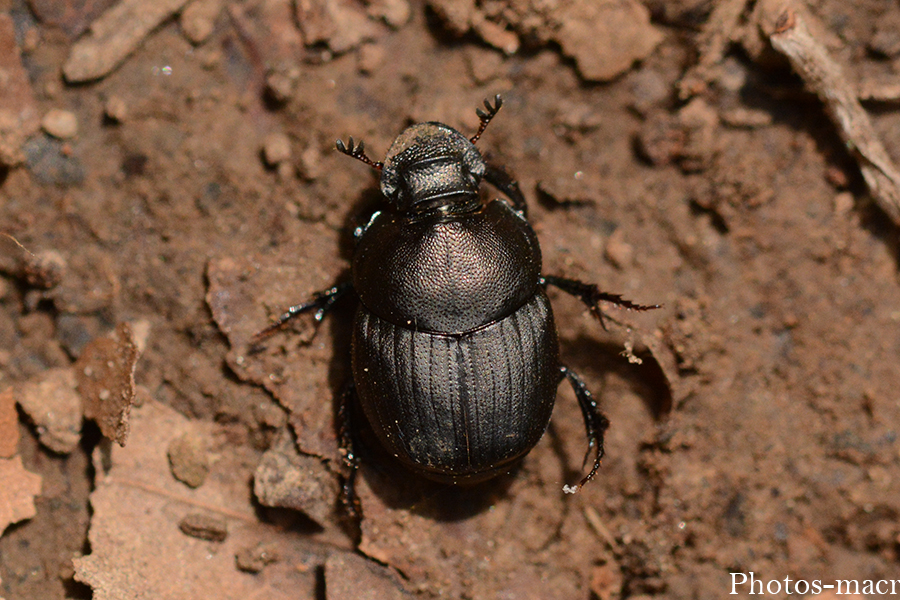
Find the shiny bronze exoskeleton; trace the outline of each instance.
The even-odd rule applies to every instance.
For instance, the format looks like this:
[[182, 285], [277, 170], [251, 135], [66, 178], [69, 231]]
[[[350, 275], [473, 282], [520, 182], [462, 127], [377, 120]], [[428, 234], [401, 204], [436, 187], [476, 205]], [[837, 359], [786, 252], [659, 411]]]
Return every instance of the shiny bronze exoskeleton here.
[[[383, 446], [409, 469], [431, 479], [455, 484], [482, 481], [512, 467], [535, 446], [548, 425], [560, 380], [565, 377], [573, 387], [584, 416], [590, 452], [594, 451], [594, 465], [578, 486], [594, 477], [603, 455], [603, 438], [608, 422], [582, 380], [559, 362], [557, 333], [545, 287], [551, 284], [581, 299], [602, 322], [599, 302], [605, 301], [638, 311], [656, 307], [635, 304], [580, 281], [543, 275], [539, 242], [526, 217], [526, 202], [517, 184], [502, 170], [489, 167], [474, 144], [502, 105], [499, 95], [478, 114], [482, 126], [470, 140], [446, 124], [431, 122], [410, 126], [393, 143], [383, 162], [374, 162], [364, 153], [363, 144], [337, 142], [337, 149], [381, 171], [381, 188], [386, 204], [356, 231], [356, 248], [352, 263], [352, 281], [315, 295], [311, 301], [291, 308], [263, 334], [273, 330], [297, 314], [314, 310], [318, 322], [342, 295], [354, 291], [359, 301], [353, 330], [352, 365], [354, 389], [367, 420]], [[478, 189], [483, 178], [509, 198], [482, 203]], [[359, 462], [346, 426], [341, 427], [347, 465], [354, 470]], [[340, 415], [345, 425], [353, 395], [346, 395]]]

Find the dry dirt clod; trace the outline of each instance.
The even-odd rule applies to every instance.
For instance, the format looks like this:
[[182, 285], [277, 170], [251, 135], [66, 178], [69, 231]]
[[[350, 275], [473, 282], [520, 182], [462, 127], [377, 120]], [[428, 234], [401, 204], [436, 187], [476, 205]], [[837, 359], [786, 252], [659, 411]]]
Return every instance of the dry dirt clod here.
[[22, 272], [28, 284], [33, 287], [46, 290], [54, 288], [62, 282], [67, 268], [66, 260], [59, 252], [51, 250], [37, 252], [33, 254], [29, 253], [23, 256]]
[[253, 547], [246, 548], [235, 555], [236, 565], [241, 571], [252, 573], [259, 573], [268, 565], [277, 562], [280, 557], [274, 545], [261, 543]]
[[650, 12], [638, 1], [582, 0], [564, 4], [558, 16], [563, 24], [555, 37], [566, 55], [575, 59], [580, 74], [589, 81], [609, 81], [627, 71], [635, 61], [641, 60], [650, 55], [663, 38], [663, 34], [650, 23]]
[[27, 4], [29, 9], [34, 13], [40, 23], [45, 27], [49, 25], [51, 29], [57, 28], [63, 31], [70, 40], [74, 40], [86, 30], [92, 21], [98, 17], [102, 12], [114, 4], [116, 0], [96, 0], [72, 2], [61, 2], [57, 0], [29, 0]]
[[624, 232], [620, 229], [616, 229], [608, 239], [604, 249], [605, 255], [616, 268], [624, 270], [628, 268], [633, 264], [634, 256], [634, 250], [633, 246], [625, 241]]
[[521, 43], [517, 34], [494, 22], [480, 17], [473, 22], [473, 30], [488, 44], [500, 50], [507, 55], [515, 54], [519, 50]]
[[367, 43], [361, 45], [358, 54], [358, 67], [360, 72], [364, 74], [368, 74], [374, 71], [383, 63], [386, 56], [386, 51], [383, 45], [375, 43]]
[[200, 487], [204, 482], [209, 472], [209, 459], [205, 440], [198, 435], [191, 433], [186, 433], [170, 442], [167, 454], [173, 476], [192, 488]]
[[76, 390], [76, 376], [71, 368], [58, 368], [46, 372], [39, 380], [27, 382], [19, 387], [16, 394], [19, 405], [33, 423], [41, 443], [54, 452], [67, 455], [79, 444], [82, 421], [82, 400]]
[[254, 493], [261, 504], [265, 506], [288, 508], [301, 511], [320, 524], [325, 524], [331, 518], [338, 488], [336, 479], [327, 469], [321, 459], [299, 453], [290, 434], [285, 430], [270, 449], [265, 453], [256, 470], [254, 477]]
[[216, 20], [221, 12], [223, 5], [223, 0], [193, 0], [186, 6], [181, 15], [180, 22], [183, 33], [191, 43], [198, 45], [207, 40], [214, 30]]
[[293, 74], [275, 70], [266, 76], [265, 91], [267, 97], [277, 104], [282, 105], [286, 103], [292, 98], [296, 85], [296, 77], [292, 76]]
[[639, 152], [654, 166], [662, 166], [675, 162], [685, 172], [689, 173], [703, 171], [710, 167], [717, 152], [716, 133], [719, 124], [718, 115], [702, 98], [695, 98], [674, 115], [658, 110], [650, 112], [638, 135]]
[[291, 159], [291, 146], [289, 138], [283, 132], [275, 132], [267, 135], [264, 140], [263, 145], [263, 152], [266, 163], [270, 166], [276, 166]]
[[340, 0], [298, 0], [295, 4], [296, 14], [303, 36], [303, 41], [308, 46], [323, 43], [335, 54], [341, 54], [358, 46], [365, 40], [373, 39], [377, 31], [376, 26], [356, 4]]
[[412, 14], [410, 3], [406, 0], [369, 0], [367, 3], [367, 11], [370, 16], [383, 19], [389, 25], [394, 28], [399, 28], [404, 25], [409, 21]]
[[299, 171], [303, 178], [313, 181], [326, 174], [323, 164], [322, 154], [319, 148], [315, 145], [311, 145], [301, 152], [299, 159]]
[[390, 570], [355, 554], [341, 552], [333, 554], [329, 557], [325, 565], [326, 595], [327, 600], [412, 600], [413, 595], [402, 588], [398, 577]]
[[590, 185], [581, 177], [576, 175], [575, 177], [562, 177], [538, 181], [536, 188], [537, 193], [541, 200], [555, 206], [571, 206], [588, 205], [593, 203], [596, 199]]
[[698, 40], [699, 57], [697, 63], [688, 70], [678, 84], [680, 98], [685, 100], [704, 91], [708, 83], [714, 79], [721, 68], [722, 60], [746, 7], [748, 0], [723, 0], [715, 5], [709, 17], [703, 27]]

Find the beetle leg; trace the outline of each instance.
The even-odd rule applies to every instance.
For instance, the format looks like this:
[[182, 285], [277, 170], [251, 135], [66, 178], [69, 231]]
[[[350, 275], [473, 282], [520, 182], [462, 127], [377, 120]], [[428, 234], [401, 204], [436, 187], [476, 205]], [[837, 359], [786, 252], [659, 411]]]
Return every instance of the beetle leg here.
[[575, 493], [586, 483], [591, 480], [599, 469], [604, 455], [604, 436], [610, 422], [600, 410], [598, 404], [582, 379], [575, 373], [564, 366], [560, 366], [560, 372], [568, 381], [572, 387], [581, 408], [585, 424], [588, 441], [588, 448], [584, 459], [583, 468], [586, 464], [592, 452], [594, 453], [594, 463], [589, 473], [575, 486], [564, 486], [565, 493]]
[[502, 99], [499, 93], [494, 96], [494, 102], [492, 105], [488, 99], [484, 99], [484, 105], [487, 111], [484, 111], [479, 108], [476, 109], [476, 113], [480, 120], [480, 125], [478, 130], [474, 136], [469, 140], [473, 145], [478, 141], [489, 123], [501, 108], [502, 104]]
[[661, 305], [641, 305], [625, 299], [620, 295], [600, 291], [597, 285], [585, 283], [577, 280], [553, 276], [542, 276], [541, 285], [553, 285], [565, 292], [578, 298], [588, 307], [591, 312], [600, 322], [602, 327], [606, 329], [604, 318], [610, 318], [603, 313], [600, 307], [600, 301], [609, 302], [629, 310], [644, 311], [661, 308]]
[[347, 146], [341, 139], [336, 140], [336, 149], [340, 152], [363, 162], [379, 171], [383, 169], [383, 163], [373, 161], [365, 154], [363, 141], [359, 141], [359, 143], [355, 145], [353, 138], [349, 137]]
[[348, 292], [352, 290], [352, 283], [345, 282], [323, 291], [315, 293], [310, 301], [291, 307], [274, 322], [254, 336], [253, 342], [257, 343], [270, 335], [296, 316], [315, 309], [314, 319], [317, 325], [321, 322], [326, 314], [332, 309], [336, 302]]
[[519, 187], [518, 183], [508, 172], [501, 168], [493, 165], [487, 165], [483, 179], [495, 187], [511, 200], [513, 208], [527, 218], [527, 206], [525, 198]]
[[339, 448], [346, 472], [341, 495], [341, 501], [349, 517], [355, 522], [359, 522], [361, 511], [360, 503], [355, 491], [355, 480], [360, 461], [353, 420], [353, 402], [356, 394], [354, 382], [350, 381], [343, 392], [337, 411], [336, 420]]

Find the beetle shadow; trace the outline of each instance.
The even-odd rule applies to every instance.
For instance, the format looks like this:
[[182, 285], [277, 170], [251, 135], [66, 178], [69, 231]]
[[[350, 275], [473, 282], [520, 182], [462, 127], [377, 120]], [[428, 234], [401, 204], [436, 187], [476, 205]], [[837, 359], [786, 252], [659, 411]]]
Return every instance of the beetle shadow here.
[[[405, 510], [438, 522], [450, 523], [465, 520], [483, 512], [508, 494], [508, 489], [515, 480], [520, 463], [513, 467], [509, 471], [489, 480], [475, 484], [458, 486], [432, 481], [410, 471], [382, 448], [375, 438], [367, 422], [359, 428], [363, 438], [361, 475], [372, 492], [386, 508], [393, 510]], [[366, 507], [362, 506], [364, 517]]]
[[[665, 421], [671, 411], [673, 403], [671, 390], [661, 366], [646, 347], [636, 346], [633, 355], [641, 360], [641, 364], [630, 362], [623, 354], [623, 346], [620, 342], [599, 340], [588, 336], [581, 335], [575, 338], [560, 340], [564, 364], [581, 375], [587, 374], [589, 379], [598, 381], [608, 374], [615, 374], [628, 385], [631, 391], [641, 399], [653, 420], [658, 423]], [[602, 408], [603, 403], [602, 390], [599, 390], [599, 400]]]
[[[661, 366], [646, 347], [634, 348], [634, 356], [641, 360], [641, 364], [630, 362], [622, 354], [622, 345], [611, 341], [607, 342], [582, 335], [572, 339], [560, 339], [562, 362], [569, 368], [580, 375], [587, 375], [587, 379], [598, 381], [610, 373], [617, 374], [642, 401], [647, 411], [655, 423], [661, 423], [667, 419], [673, 405], [672, 394]], [[546, 432], [553, 452], [562, 466], [564, 481], [576, 482], [585, 475], [593, 459], [591, 453], [586, 454], [584, 461], [574, 464], [563, 442], [563, 435], [551, 419]], [[602, 410], [604, 404], [603, 389], [592, 390]]]
[[[336, 304], [326, 317], [327, 325], [330, 329], [332, 344], [332, 352], [328, 372], [328, 383], [332, 393], [333, 414], [337, 415], [343, 395], [352, 379], [352, 374], [350, 366], [352, 330], [358, 301], [355, 291]], [[351, 282], [351, 266], [355, 244], [354, 231], [367, 223], [373, 213], [383, 205], [384, 198], [379, 189], [377, 179], [373, 180], [352, 203], [343, 220], [338, 239], [338, 254], [348, 265], [335, 276], [335, 283]]]

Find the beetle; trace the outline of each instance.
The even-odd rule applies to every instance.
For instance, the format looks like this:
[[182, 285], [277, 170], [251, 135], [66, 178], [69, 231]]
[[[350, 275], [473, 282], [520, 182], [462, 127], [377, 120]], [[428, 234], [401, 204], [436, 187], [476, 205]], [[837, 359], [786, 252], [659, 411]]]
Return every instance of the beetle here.
[[[481, 124], [471, 139], [439, 121], [414, 124], [397, 136], [381, 163], [367, 157], [363, 143], [336, 141], [337, 150], [378, 170], [384, 203], [356, 233], [350, 280], [314, 295], [310, 301], [291, 307], [258, 336], [266, 336], [297, 315], [313, 311], [318, 324], [339, 299], [354, 292], [358, 301], [352, 336], [352, 384], [340, 402], [337, 416], [340, 446], [349, 474], [344, 484], [347, 497], [359, 462], [352, 431], [352, 408], [355, 396], [380, 444], [410, 470], [429, 479], [452, 484], [478, 483], [511, 469], [536, 445], [549, 423], [559, 383], [565, 378], [572, 386], [583, 415], [588, 443], [585, 465], [593, 451], [593, 466], [577, 485], [564, 487], [573, 493], [596, 475], [604, 454], [603, 439], [609, 423], [582, 378], [560, 363], [556, 328], [546, 288], [552, 285], [580, 299], [603, 325], [602, 301], [643, 312], [660, 306], [637, 304], [582, 281], [542, 274], [541, 246], [527, 219], [527, 203], [516, 181], [503, 169], [489, 165], [475, 145], [503, 104], [499, 94], [475, 111]], [[484, 179], [507, 197], [483, 202], [479, 192]]]

